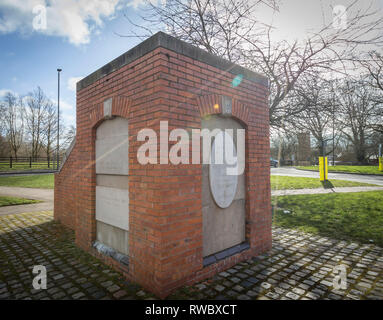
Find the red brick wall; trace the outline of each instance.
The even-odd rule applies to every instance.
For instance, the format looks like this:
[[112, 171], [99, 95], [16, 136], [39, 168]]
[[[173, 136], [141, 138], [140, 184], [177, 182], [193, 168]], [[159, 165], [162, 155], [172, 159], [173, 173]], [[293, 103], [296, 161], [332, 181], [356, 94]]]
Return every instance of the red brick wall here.
[[[55, 219], [76, 230], [76, 244], [96, 255], [91, 246], [95, 238], [95, 129], [103, 120], [103, 100], [113, 97], [112, 114], [128, 118], [130, 137], [130, 178], [129, 188], [130, 192], [129, 271], [126, 276], [162, 297], [181, 285], [208, 277], [242, 260], [271, 248], [271, 219], [269, 157], [269, 124], [267, 100], [268, 87], [244, 79], [236, 89], [231, 86], [234, 75], [164, 48], [158, 48], [84, 88], [77, 92], [77, 129], [76, 144], [62, 170], [55, 177]], [[201, 117], [221, 111], [213, 108], [215, 103], [219, 103], [222, 94], [233, 98], [233, 116], [244, 123], [247, 129], [246, 144], [247, 208], [246, 236], [251, 249], [204, 268], [202, 264], [202, 205], [201, 200], [202, 166], [198, 164], [182, 165], [140, 165], [137, 160], [137, 149], [143, 143], [136, 140], [139, 129], [150, 128], [159, 133], [160, 121], [169, 121], [169, 131], [174, 128], [192, 129], [201, 127]], [[108, 257], [104, 259], [118, 268]]]

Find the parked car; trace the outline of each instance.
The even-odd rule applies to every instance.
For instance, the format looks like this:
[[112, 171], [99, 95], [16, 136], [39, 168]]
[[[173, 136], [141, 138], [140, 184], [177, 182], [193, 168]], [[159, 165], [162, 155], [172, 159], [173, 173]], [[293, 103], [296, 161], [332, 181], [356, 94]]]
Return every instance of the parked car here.
[[270, 158], [270, 166], [275, 167], [275, 169], [278, 165], [278, 160], [276, 160], [272, 158]]

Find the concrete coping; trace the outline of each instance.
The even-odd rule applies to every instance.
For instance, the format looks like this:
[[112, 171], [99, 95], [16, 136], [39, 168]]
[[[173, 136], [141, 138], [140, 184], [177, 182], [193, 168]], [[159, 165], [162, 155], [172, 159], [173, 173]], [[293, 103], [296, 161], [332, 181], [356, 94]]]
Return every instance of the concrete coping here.
[[162, 32], [159, 32], [154, 35], [105, 65], [78, 82], [77, 83], [77, 91], [81, 90], [92, 84], [102, 78], [154, 50], [159, 47], [167, 49], [207, 64], [235, 75], [241, 75], [244, 79], [267, 86], [268, 86], [269, 82], [267, 77], [224, 59], [210, 53]]

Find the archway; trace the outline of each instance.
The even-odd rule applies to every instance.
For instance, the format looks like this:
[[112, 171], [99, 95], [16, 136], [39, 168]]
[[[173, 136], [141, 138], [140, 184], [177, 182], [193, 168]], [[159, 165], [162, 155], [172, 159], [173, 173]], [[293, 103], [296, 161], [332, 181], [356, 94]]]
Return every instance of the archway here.
[[96, 141], [95, 145], [96, 165], [96, 237], [98, 241], [125, 255], [129, 254], [129, 245], [128, 241], [129, 237], [129, 141], [128, 120], [120, 117], [116, 117], [112, 119], [103, 121], [98, 127], [96, 131]]

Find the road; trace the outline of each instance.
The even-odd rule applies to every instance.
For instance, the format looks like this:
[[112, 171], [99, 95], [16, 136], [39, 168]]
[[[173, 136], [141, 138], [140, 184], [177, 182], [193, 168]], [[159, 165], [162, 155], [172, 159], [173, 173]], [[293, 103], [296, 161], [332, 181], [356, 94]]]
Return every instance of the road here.
[[[383, 176], [375, 176], [361, 175], [341, 173], [331, 173], [329, 172], [328, 176], [329, 180], [335, 179], [338, 180], [345, 180], [366, 183], [374, 184], [383, 186]], [[279, 168], [271, 168], [271, 175], [291, 176], [298, 177], [308, 177], [319, 178], [319, 173], [317, 172], [298, 170], [294, 168], [290, 167], [283, 167]]]

